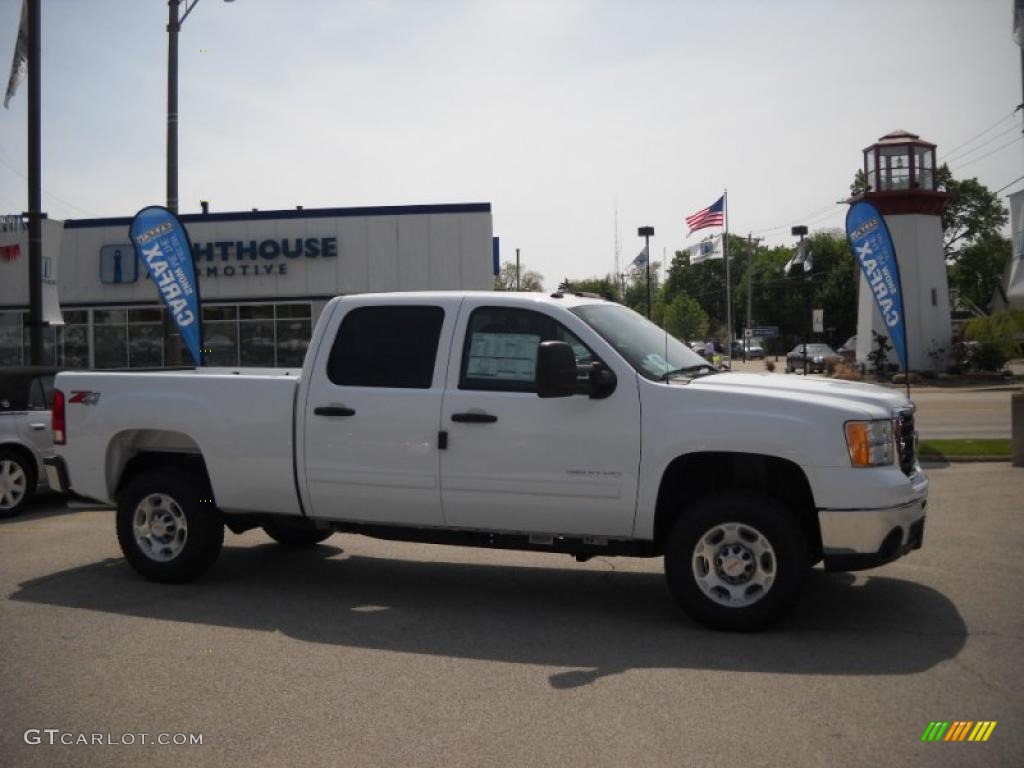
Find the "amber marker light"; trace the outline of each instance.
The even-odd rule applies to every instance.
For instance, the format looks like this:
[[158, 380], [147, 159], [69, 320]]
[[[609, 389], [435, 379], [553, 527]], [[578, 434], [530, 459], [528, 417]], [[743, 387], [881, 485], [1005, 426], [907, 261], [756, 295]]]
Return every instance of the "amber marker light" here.
[[852, 464], [856, 467], [872, 467], [892, 464], [894, 459], [893, 429], [891, 420], [876, 420], [872, 421], [854, 421], [846, 422], [845, 429], [847, 443]]

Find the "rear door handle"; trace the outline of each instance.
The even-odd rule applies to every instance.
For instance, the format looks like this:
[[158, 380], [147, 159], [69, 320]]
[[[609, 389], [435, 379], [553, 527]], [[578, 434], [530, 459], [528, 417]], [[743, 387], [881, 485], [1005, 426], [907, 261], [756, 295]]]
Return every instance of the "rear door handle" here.
[[350, 416], [355, 415], [355, 411], [350, 408], [342, 406], [319, 406], [314, 409], [314, 414], [321, 416]]
[[453, 422], [470, 423], [492, 423], [497, 422], [498, 417], [490, 414], [478, 412], [466, 412], [464, 413], [456, 413], [452, 414], [451, 418]]
[[37, 431], [41, 431], [46, 429], [47, 425], [43, 423], [30, 423], [29, 425], [30, 429]]

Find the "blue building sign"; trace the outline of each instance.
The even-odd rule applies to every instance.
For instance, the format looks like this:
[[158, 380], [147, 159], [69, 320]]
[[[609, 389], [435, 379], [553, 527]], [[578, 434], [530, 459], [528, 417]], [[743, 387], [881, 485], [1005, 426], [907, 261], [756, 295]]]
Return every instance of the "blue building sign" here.
[[100, 279], [103, 284], [134, 283], [138, 278], [138, 265], [134, 248], [131, 244], [114, 244], [100, 247]]

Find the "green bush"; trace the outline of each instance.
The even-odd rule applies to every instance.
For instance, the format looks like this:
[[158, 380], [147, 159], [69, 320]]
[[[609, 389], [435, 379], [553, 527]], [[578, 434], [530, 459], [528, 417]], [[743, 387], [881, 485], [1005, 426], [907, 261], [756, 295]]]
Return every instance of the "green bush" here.
[[1003, 310], [984, 317], [973, 318], [965, 324], [964, 333], [965, 337], [980, 344], [974, 360], [976, 364], [982, 370], [1000, 371], [1009, 360], [1019, 354], [1019, 347], [1015, 338], [1017, 333], [1024, 325], [1024, 313]]

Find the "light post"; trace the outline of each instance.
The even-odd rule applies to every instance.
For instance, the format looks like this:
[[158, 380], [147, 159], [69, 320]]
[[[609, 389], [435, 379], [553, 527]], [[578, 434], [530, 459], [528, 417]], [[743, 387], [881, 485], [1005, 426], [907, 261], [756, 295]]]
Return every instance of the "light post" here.
[[[803, 248], [804, 237], [808, 234], [808, 228], [804, 225], [800, 225], [791, 227], [791, 235], [799, 237], [798, 252], [798, 259], [802, 265], [805, 273], [809, 272], [810, 266]], [[807, 374], [807, 338], [810, 332], [805, 332], [805, 337], [803, 347], [803, 372], [806, 377]], [[813, 295], [811, 291], [808, 291], [807, 309], [809, 322], [813, 322], [811, 309], [813, 301]]]
[[646, 267], [646, 292], [647, 318], [651, 320], [651, 287], [649, 239], [656, 233], [652, 226], [643, 226], [638, 228], [638, 236], [644, 237], [645, 241]]
[[[178, 36], [182, 24], [200, 0], [168, 0], [168, 85], [167, 108], [167, 208], [174, 213], [178, 213]], [[184, 13], [179, 16], [179, 8], [185, 6]], [[228, 3], [234, 0], [223, 0]]]

